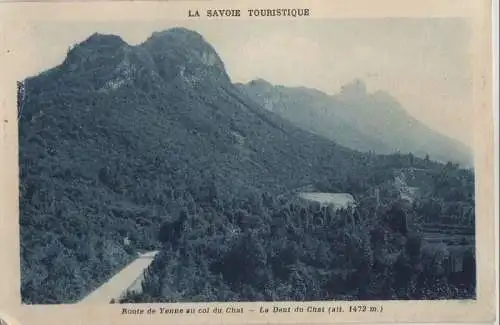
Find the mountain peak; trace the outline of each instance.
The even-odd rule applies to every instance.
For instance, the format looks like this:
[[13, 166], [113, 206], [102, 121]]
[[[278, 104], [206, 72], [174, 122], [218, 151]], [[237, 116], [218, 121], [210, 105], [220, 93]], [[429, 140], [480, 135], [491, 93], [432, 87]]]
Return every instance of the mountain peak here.
[[257, 78], [257, 79], [252, 80], [248, 82], [248, 85], [251, 87], [262, 87], [269, 88], [274, 87], [271, 83], [261, 78]]
[[91, 35], [85, 40], [76, 46], [79, 47], [119, 47], [128, 45], [121, 37], [116, 35], [110, 34], [102, 34], [96, 32]]
[[[130, 47], [120, 36], [109, 34], [94, 33], [83, 41], [77, 44], [69, 50], [63, 64], [70, 72], [81, 71], [79, 72], [105, 70], [112, 67], [110, 62], [122, 56], [124, 50]], [[103, 60], [107, 63], [105, 65]]]
[[342, 94], [355, 96], [366, 95], [367, 91], [366, 89], [366, 85], [364, 81], [360, 79], [356, 79], [351, 82], [342, 86], [341, 89], [340, 93]]
[[384, 102], [389, 104], [400, 105], [396, 98], [394, 96], [387, 92], [382, 90], [378, 90], [373, 93], [372, 96], [374, 99], [380, 102]]
[[[133, 46], [128, 44], [119, 36], [108, 34], [94, 33], [86, 39], [69, 50], [63, 65], [68, 71], [73, 73], [78, 72], [82, 76], [92, 79], [92, 85], [100, 89], [110, 82], [116, 85], [123, 85], [125, 81], [132, 82], [138, 78], [141, 79], [140, 84], [145, 84], [144, 78], [150, 78], [153, 84], [163, 81], [168, 82], [175, 82], [178, 86], [182, 84], [188, 87], [199, 87], [202, 83], [206, 85], [211, 84], [218, 80], [225, 84], [231, 83], [223, 63], [213, 47], [197, 32], [184, 28], [177, 27], [154, 33], [140, 45]], [[138, 71], [142, 71], [139, 77]], [[97, 82], [95, 76], [99, 76]]]
[[175, 39], [181, 40], [180, 39], [187, 41], [193, 41], [206, 42], [201, 34], [195, 31], [182, 27], [175, 27], [166, 30], [153, 32], [151, 36], [149, 37], [147, 41], [152, 39], [161, 40], [166, 40], [164, 41]]
[[198, 82], [208, 77], [212, 78], [221, 79], [228, 82], [229, 78], [225, 70], [223, 62], [213, 47], [206, 41], [202, 35], [194, 31], [185, 28], [178, 27], [159, 32], [154, 32], [141, 46], [149, 51], [158, 68], [159, 73], [162, 78], [166, 80], [170, 80], [179, 76], [189, 82]]

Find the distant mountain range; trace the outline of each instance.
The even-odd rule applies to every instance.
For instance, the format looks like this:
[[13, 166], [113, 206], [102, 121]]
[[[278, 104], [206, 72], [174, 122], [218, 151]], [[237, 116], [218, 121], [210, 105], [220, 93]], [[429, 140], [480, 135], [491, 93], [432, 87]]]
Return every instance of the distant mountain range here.
[[317, 90], [301, 87], [296, 88], [273, 85], [263, 79], [258, 79], [245, 84], [237, 84], [240, 89], [265, 108], [289, 120], [304, 129], [325, 137], [350, 148], [362, 151], [371, 151], [384, 154], [396, 152], [411, 153], [422, 158], [428, 155], [432, 159], [444, 162], [450, 161], [469, 167], [473, 164], [472, 153], [465, 145], [433, 130], [407, 113], [391, 95], [382, 91], [368, 94], [364, 83], [360, 80], [356, 80], [350, 84], [345, 85], [339, 94], [331, 96]]

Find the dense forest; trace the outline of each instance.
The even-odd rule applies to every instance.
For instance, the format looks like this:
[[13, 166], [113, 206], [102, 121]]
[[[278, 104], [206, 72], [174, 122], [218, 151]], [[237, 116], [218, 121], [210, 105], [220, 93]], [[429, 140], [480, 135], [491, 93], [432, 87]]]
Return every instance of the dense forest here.
[[[301, 129], [262, 107], [236, 89], [225, 72], [223, 63], [209, 44], [197, 33], [178, 28], [154, 34], [142, 44], [132, 47], [116, 36], [95, 34], [71, 48], [61, 65], [18, 83], [20, 187], [21, 293], [24, 304], [76, 303], [136, 257], [137, 252], [156, 249], [161, 251], [147, 272], [143, 294], [126, 297], [125, 301], [158, 301], [334, 299], [414, 299], [469, 298], [475, 296], [474, 254], [468, 251], [466, 240], [459, 254], [466, 256], [460, 273], [449, 269], [450, 254], [447, 247], [428, 245], [423, 236], [425, 222], [474, 224], [474, 173], [452, 163], [444, 164], [406, 154], [379, 155], [354, 151]], [[351, 193], [358, 207], [348, 210], [321, 209], [296, 197], [297, 189], [309, 186], [317, 191]], [[402, 191], [394, 180], [401, 175], [407, 175], [404, 182], [418, 190], [409, 201], [402, 199]]]
[[[359, 205], [354, 209], [335, 210], [300, 200], [293, 196], [277, 198], [264, 192], [255, 191], [246, 197], [229, 201], [215, 196], [210, 197], [213, 203], [200, 201], [193, 210], [183, 209], [175, 220], [162, 223], [157, 237], [162, 244], [161, 252], [147, 271], [142, 294], [129, 294], [121, 302], [229, 301], [318, 300], [417, 299], [462, 299], [475, 297], [475, 271], [474, 250], [462, 241], [458, 253], [463, 257], [463, 267], [459, 272], [453, 271], [451, 251], [442, 245], [430, 245], [426, 243], [421, 230], [422, 217], [428, 214], [445, 219], [452, 208], [447, 204], [430, 206], [429, 200], [436, 201], [436, 192], [427, 198], [423, 197], [410, 204], [401, 200], [393, 187], [391, 177], [381, 178], [377, 181], [367, 181], [360, 178], [351, 180], [351, 186], [365, 193], [372, 192], [365, 187], [382, 189], [381, 203], [377, 204], [374, 195], [358, 194]], [[433, 187], [436, 191], [443, 182], [453, 182], [465, 179], [471, 175], [447, 165], [437, 169]], [[445, 192], [438, 192], [445, 197], [456, 195], [464, 197], [470, 194], [471, 183], [450, 188]], [[405, 156], [392, 156], [395, 166]], [[454, 204], [470, 205], [472, 201], [464, 200]], [[333, 183], [330, 188], [338, 189], [339, 183]], [[452, 202], [443, 198], [442, 202]]]

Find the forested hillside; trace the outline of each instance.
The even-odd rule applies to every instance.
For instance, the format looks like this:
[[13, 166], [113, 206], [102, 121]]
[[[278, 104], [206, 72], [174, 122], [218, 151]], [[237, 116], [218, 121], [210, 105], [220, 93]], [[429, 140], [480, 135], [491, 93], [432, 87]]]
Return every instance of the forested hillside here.
[[[379, 291], [352, 293], [346, 278], [374, 268], [369, 254], [376, 254], [374, 228], [382, 219], [398, 243], [383, 243], [383, 248], [401, 252], [408, 234], [399, 226], [406, 218], [390, 212], [399, 197], [393, 186], [393, 170], [412, 166], [437, 171], [444, 170], [444, 165], [407, 155], [396, 154], [383, 156], [354, 151], [301, 129], [264, 108], [235, 88], [215, 50], [196, 33], [180, 27], [154, 34], [141, 45], [130, 46], [117, 36], [95, 34], [71, 49], [61, 65], [19, 83], [20, 216], [21, 234], [21, 292], [24, 303], [66, 303], [78, 301], [134, 258], [138, 250], [161, 249], [161, 253], [151, 268], [144, 295], [132, 299], [145, 300], [286, 299], [339, 297], [337, 279], [340, 266], [347, 296], [391, 295]], [[318, 221], [319, 212], [304, 202], [296, 202], [293, 192], [302, 186], [312, 186], [321, 191], [351, 193], [362, 205], [355, 211], [325, 215]], [[449, 184], [464, 203], [473, 206], [473, 173], [453, 167], [440, 181]], [[373, 207], [373, 191], [381, 188], [380, 206]], [[465, 294], [445, 294], [454, 297], [472, 296], [470, 287]], [[405, 215], [415, 213], [413, 207], [402, 206]], [[444, 297], [429, 284], [425, 286], [437, 297]], [[443, 186], [437, 196], [447, 196], [447, 190]]]
[[[183, 210], [175, 221], [162, 223], [158, 237], [162, 244], [161, 253], [147, 271], [142, 294], [129, 294], [122, 302], [228, 301], [339, 300], [434, 299], [469, 299], [475, 297], [475, 249], [462, 237], [459, 243], [437, 244], [427, 242], [423, 227], [425, 217], [437, 222], [457, 215], [451, 206], [459, 205], [471, 208], [475, 205], [473, 199], [465, 197], [471, 193], [471, 173], [449, 167], [434, 165], [428, 172], [437, 174], [434, 180], [428, 184], [432, 189], [409, 204], [400, 197], [390, 173], [377, 173], [373, 179], [352, 178], [349, 189], [355, 192], [359, 203], [354, 210], [334, 210], [300, 200], [293, 196], [276, 198], [256, 189], [247, 196], [198, 211]], [[384, 170], [412, 169], [426, 165], [408, 163], [408, 156], [387, 156], [387, 162], [378, 166]], [[321, 185], [325, 191], [337, 191], [340, 183], [324, 181]], [[435, 192], [443, 182], [456, 183], [444, 194]], [[456, 258], [462, 261], [462, 267], [458, 272], [453, 265]], [[449, 195], [460, 195], [461, 199], [447, 200], [442, 200]], [[373, 189], [381, 191], [378, 205]], [[471, 222], [464, 215], [460, 222]]]

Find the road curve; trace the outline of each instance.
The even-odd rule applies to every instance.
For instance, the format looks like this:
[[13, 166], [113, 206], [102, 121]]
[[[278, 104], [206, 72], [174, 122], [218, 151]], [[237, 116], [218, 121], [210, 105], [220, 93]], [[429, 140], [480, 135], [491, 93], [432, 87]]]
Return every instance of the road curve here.
[[80, 304], [84, 303], [86, 304], [90, 303], [109, 304], [112, 299], [118, 300], [131, 286], [137, 286], [138, 280], [140, 280], [145, 269], [151, 264], [158, 252], [159, 251], [151, 251], [139, 255], [136, 259], [116, 274], [109, 280], [86, 297], [80, 301]]

